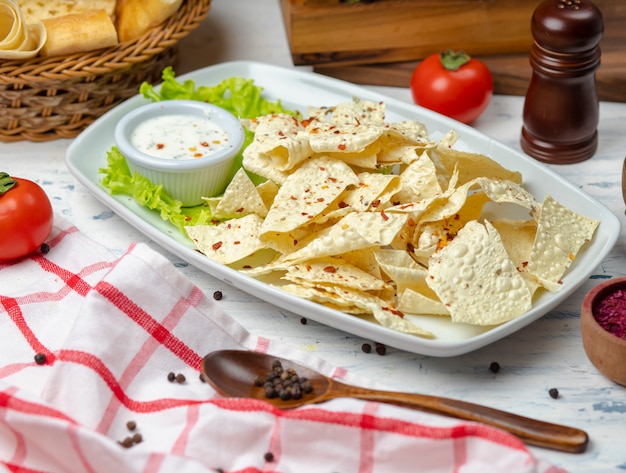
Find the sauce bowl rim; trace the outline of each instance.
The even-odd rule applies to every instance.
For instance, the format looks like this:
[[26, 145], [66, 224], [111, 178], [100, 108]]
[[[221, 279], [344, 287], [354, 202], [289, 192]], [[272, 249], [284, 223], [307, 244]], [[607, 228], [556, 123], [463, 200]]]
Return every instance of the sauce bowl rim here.
[[[236, 116], [230, 112], [216, 105], [205, 102], [189, 100], [166, 100], [142, 105], [128, 113], [116, 124], [114, 133], [115, 144], [124, 157], [136, 165], [157, 171], [178, 172], [187, 172], [218, 164], [233, 157], [241, 150], [245, 136], [243, 127]], [[165, 115], [188, 114], [205, 117], [216, 117], [216, 121], [227, 131], [229, 138], [229, 145], [222, 149], [209, 155], [193, 159], [180, 159], [176, 160], [157, 157], [141, 152], [134, 147], [130, 140], [130, 133], [141, 122], [161, 114]]]

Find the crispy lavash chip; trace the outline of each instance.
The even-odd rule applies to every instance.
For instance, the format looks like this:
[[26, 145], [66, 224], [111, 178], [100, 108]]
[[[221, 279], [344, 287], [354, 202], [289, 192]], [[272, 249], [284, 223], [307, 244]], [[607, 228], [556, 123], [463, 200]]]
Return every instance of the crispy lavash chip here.
[[422, 315], [428, 315], [449, 316], [449, 311], [443, 303], [437, 299], [430, 298], [418, 291], [408, 288], [399, 296], [397, 308], [402, 312], [407, 314]]
[[546, 196], [540, 210], [535, 241], [534, 241], [527, 267], [528, 272], [536, 276], [544, 287], [552, 292], [560, 289], [562, 277], [575, 259], [581, 247], [591, 239], [599, 223], [598, 221], [579, 214], [559, 203], [550, 196]]
[[475, 190], [482, 190], [485, 194], [492, 202], [500, 204], [510, 204], [528, 209], [531, 215], [536, 215], [537, 211], [540, 206], [531, 193], [515, 182], [489, 178], [476, 178], [457, 187], [451, 193], [448, 191], [436, 197], [428, 210], [419, 218], [423, 222], [431, 222], [451, 218], [458, 213], [468, 199], [468, 195]]
[[379, 279], [382, 279], [382, 275], [380, 270], [380, 266], [375, 256], [376, 249], [370, 247], [347, 252], [336, 256], [336, 258], [354, 266]]
[[352, 167], [372, 170], [379, 169], [379, 154], [381, 150], [380, 143], [377, 141], [370, 144], [360, 151], [356, 152], [346, 152], [342, 151], [336, 152], [329, 152], [323, 154], [329, 158], [341, 160]]
[[243, 259], [266, 247], [260, 240], [258, 236], [262, 221], [260, 217], [254, 214], [250, 214], [244, 217], [223, 222], [217, 225], [198, 225], [185, 227], [188, 235], [195, 243], [199, 251], [211, 259], [224, 264], [231, 264]]
[[375, 211], [386, 207], [392, 198], [401, 189], [401, 179], [398, 175], [364, 172], [358, 174], [359, 183], [356, 188], [349, 191], [349, 195], [346, 196], [345, 201], [351, 209], [358, 212], [365, 211]]
[[349, 300], [344, 298], [335, 292], [316, 287], [307, 287], [297, 284], [285, 284], [276, 287], [288, 293], [309, 301], [315, 302], [329, 308], [353, 315], [364, 315], [369, 314], [369, 310], [359, 307]]
[[509, 256], [526, 282], [530, 292], [534, 295], [535, 293], [542, 285], [537, 277], [527, 271], [527, 267], [537, 230], [537, 222], [534, 220], [521, 220], [498, 219], [490, 221], [497, 230], [500, 235]]
[[395, 195], [393, 199], [400, 202], [416, 202], [442, 194], [442, 192], [437, 176], [435, 166], [426, 153], [422, 153], [400, 173], [400, 177], [402, 185], [400, 191]]
[[306, 287], [294, 284], [278, 286], [283, 290], [297, 296], [349, 314], [358, 315], [372, 315], [379, 324], [393, 330], [426, 338], [434, 338], [434, 334], [412, 323], [399, 311], [392, 308], [379, 298], [370, 294], [347, 288], [324, 289], [315, 287]]
[[338, 124], [348, 124], [379, 125], [384, 123], [386, 105], [382, 102], [374, 102], [362, 99], [354, 96], [351, 101], [346, 101], [332, 107], [309, 107], [308, 111], [309, 117], [320, 122], [330, 122]]
[[452, 322], [480, 325], [497, 325], [518, 317], [530, 309], [532, 305], [532, 296], [524, 280], [509, 257], [497, 231], [487, 220], [484, 224], [471, 220], [448, 245], [433, 254], [429, 265], [427, 283], [449, 310]]
[[362, 249], [389, 245], [397, 233], [405, 223], [408, 217], [403, 214], [393, 214], [389, 215], [383, 211], [379, 212], [351, 212], [331, 227], [309, 237], [307, 244], [298, 250], [282, 256], [281, 261], [295, 263], [326, 256], [334, 256]]
[[382, 146], [382, 140], [379, 140], [375, 143], [382, 147], [377, 156], [377, 168], [390, 169], [397, 165], [407, 165], [418, 159], [421, 149], [411, 144], [390, 144], [387, 146]]
[[518, 184], [522, 183], [522, 176], [520, 172], [510, 170], [504, 167], [486, 155], [462, 151], [440, 144], [439, 146], [431, 150], [431, 154], [436, 154], [440, 161], [450, 174], [456, 168], [459, 174], [459, 186], [480, 177], [512, 181]]
[[261, 231], [261, 237], [266, 234], [285, 233], [307, 224], [325, 209], [349, 186], [357, 185], [359, 181], [357, 176], [348, 165], [340, 161], [330, 159], [326, 157], [312, 158], [306, 161], [290, 175], [280, 188], [268, 213], [263, 223]]
[[288, 171], [281, 171], [269, 165], [268, 162], [267, 157], [258, 149], [260, 145], [255, 139], [244, 149], [242, 156], [242, 166], [248, 171], [273, 182], [278, 185], [282, 185], [287, 179], [290, 174]]
[[331, 257], [327, 257], [288, 266], [286, 274], [282, 277], [286, 280], [306, 286], [329, 288], [329, 286], [338, 287], [346, 287], [365, 292], [375, 292], [387, 291], [392, 288], [382, 280], [371, 275], [360, 269], [337, 258]]
[[435, 334], [416, 325], [406, 318], [404, 314], [400, 311], [386, 306], [380, 306], [372, 303], [370, 305], [374, 318], [380, 325], [399, 332], [419, 336], [425, 338], [435, 338]]
[[321, 223], [333, 219], [338, 219], [350, 212], [356, 212], [373, 211], [377, 209], [383, 209], [388, 206], [390, 200], [401, 188], [401, 184], [400, 177], [396, 175], [376, 173], [363, 172], [358, 174], [359, 182], [357, 186], [349, 188], [329, 205], [319, 216], [315, 218], [315, 222]]
[[534, 220], [514, 220], [502, 218], [489, 221], [496, 229], [500, 235], [509, 256], [519, 271], [526, 271], [526, 265], [530, 258], [532, 248], [537, 231], [537, 222]]
[[268, 209], [263, 199], [258, 190], [244, 169], [240, 168], [236, 173], [224, 192], [223, 196], [219, 197], [204, 198], [210, 207], [213, 219], [225, 219], [240, 218], [249, 214], [255, 214], [261, 217], [267, 215]]
[[398, 141], [409, 144], [413, 144], [420, 147], [429, 148], [436, 146], [436, 142], [430, 140], [425, 125], [421, 122], [409, 120], [399, 122], [387, 123], [384, 126], [391, 141]]
[[489, 199], [484, 192], [477, 192], [467, 196], [467, 199], [454, 215], [444, 218], [444, 219], [420, 224], [413, 234], [412, 242], [414, 255], [419, 261], [422, 256], [429, 256], [439, 247], [445, 246], [458, 232], [469, 221], [480, 219], [484, 205]]
[[309, 144], [309, 138], [298, 118], [287, 114], [271, 114], [257, 118], [255, 122], [255, 138], [256, 146], [249, 151], [245, 150], [244, 153], [258, 153], [257, 159], [265, 162], [265, 165], [282, 172], [291, 170], [314, 153]]
[[272, 181], [267, 180], [257, 185], [257, 190], [266, 208], [269, 209], [271, 206], [278, 192], [278, 185]]
[[307, 128], [310, 146], [313, 151], [318, 154], [343, 152], [354, 153], [360, 153], [377, 140], [383, 135], [384, 131], [382, 127], [372, 127], [350, 124], [339, 124], [324, 122], [312, 122]]

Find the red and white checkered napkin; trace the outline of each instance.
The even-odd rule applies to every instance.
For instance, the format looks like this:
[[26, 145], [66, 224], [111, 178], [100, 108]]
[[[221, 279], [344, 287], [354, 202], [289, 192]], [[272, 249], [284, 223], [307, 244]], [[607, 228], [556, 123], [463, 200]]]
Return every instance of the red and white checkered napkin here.
[[[262, 401], [221, 399], [199, 376], [202, 357], [213, 349], [236, 348], [262, 350], [297, 360], [336, 377], [354, 381], [353, 376], [310, 355], [249, 334], [161, 256], [144, 245], [133, 245], [120, 259], [115, 258], [58, 216], [48, 254], [35, 254], [16, 263], [0, 265], [0, 461], [9, 471], [81, 473], [168, 472], [327, 472], [348, 473], [417, 471], [424, 472], [560, 472], [564, 471], [535, 458], [517, 438], [489, 427], [380, 404], [347, 399], [291, 411], [279, 411]], [[143, 441], [127, 449], [119, 443], [138, 432]], [[169, 382], [168, 372], [185, 374], [185, 383]], [[35, 354], [45, 354], [45, 364], [35, 363]], [[136, 422], [135, 432], [128, 431], [128, 421]]]

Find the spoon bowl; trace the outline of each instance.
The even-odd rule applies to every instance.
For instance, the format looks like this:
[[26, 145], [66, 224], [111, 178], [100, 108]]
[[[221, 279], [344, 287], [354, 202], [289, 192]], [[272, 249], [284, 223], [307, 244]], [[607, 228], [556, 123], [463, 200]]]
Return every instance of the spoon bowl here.
[[[282, 409], [290, 409], [309, 404], [315, 404], [342, 397], [348, 397], [371, 401], [387, 403], [470, 421], [480, 422], [512, 433], [528, 444], [570, 453], [579, 453], [585, 451], [588, 441], [587, 433], [579, 429], [528, 418], [511, 413], [463, 401], [436, 396], [367, 389], [342, 383], [295, 362], [260, 352], [236, 350], [218, 350], [205, 356], [202, 363], [203, 374], [207, 382], [220, 394], [227, 397], [260, 399]], [[301, 398], [284, 400], [279, 397], [267, 398], [264, 389], [255, 382], [259, 375], [263, 377], [272, 370], [273, 364], [278, 360], [284, 369], [293, 369], [299, 377], [306, 377], [311, 383], [314, 389], [309, 393], [303, 393]]]

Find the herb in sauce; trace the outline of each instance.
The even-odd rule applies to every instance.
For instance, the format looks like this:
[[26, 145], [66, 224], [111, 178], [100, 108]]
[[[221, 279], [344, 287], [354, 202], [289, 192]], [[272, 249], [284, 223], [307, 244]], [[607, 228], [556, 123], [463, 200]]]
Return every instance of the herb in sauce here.
[[229, 145], [228, 134], [224, 128], [207, 117], [189, 115], [173, 114], [154, 117], [142, 123], [136, 127], [131, 136], [131, 142], [136, 149], [151, 156], [167, 159], [195, 159], [207, 156], [223, 149]]

